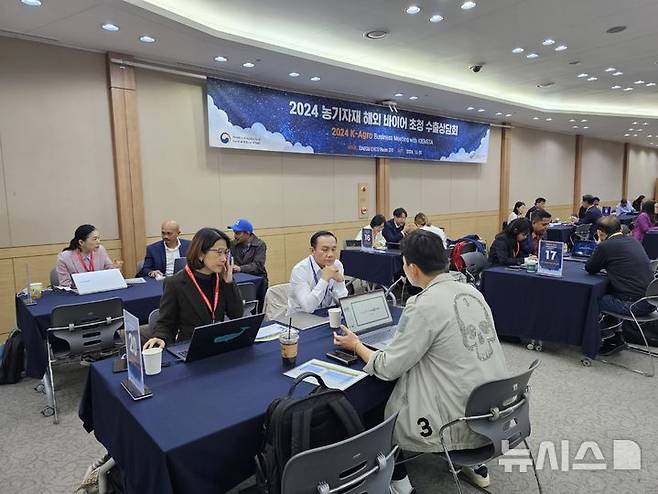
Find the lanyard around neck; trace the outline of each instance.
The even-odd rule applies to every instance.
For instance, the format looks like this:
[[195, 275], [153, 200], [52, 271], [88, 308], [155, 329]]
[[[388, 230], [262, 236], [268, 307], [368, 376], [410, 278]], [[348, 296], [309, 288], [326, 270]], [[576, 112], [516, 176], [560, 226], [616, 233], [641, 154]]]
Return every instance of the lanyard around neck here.
[[89, 264], [88, 266], [86, 262], [82, 256], [81, 251], [77, 249], [77, 255], [82, 266], [85, 271], [85, 272], [89, 272], [94, 271], [93, 256], [93, 252], [94, 251], [90, 252], [89, 259]]
[[[316, 272], [314, 267], [312, 257], [309, 257], [309, 261], [314, 280], [316, 286], [318, 284], [319, 280]], [[329, 287], [329, 282], [325, 292], [323, 299], [323, 303], [329, 291], [332, 291], [332, 288]]]
[[212, 321], [215, 322], [215, 314], [219, 299], [219, 288], [220, 284], [219, 279], [219, 275], [215, 274], [216, 280], [214, 292], [214, 302], [212, 307], [208, 299], [203, 291], [200, 287], [191, 269], [186, 264], [185, 268], [184, 268], [188, 276], [192, 281], [196, 287], [202, 299], [210, 312], [212, 316]]

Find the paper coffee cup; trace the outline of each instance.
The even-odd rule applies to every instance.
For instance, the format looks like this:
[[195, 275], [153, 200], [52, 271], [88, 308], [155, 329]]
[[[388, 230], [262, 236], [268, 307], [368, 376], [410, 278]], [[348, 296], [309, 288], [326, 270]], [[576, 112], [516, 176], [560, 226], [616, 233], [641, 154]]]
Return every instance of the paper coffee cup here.
[[329, 322], [331, 329], [336, 329], [340, 328], [341, 322], [341, 317], [342, 313], [340, 308], [328, 308]]
[[30, 283], [29, 288], [31, 295], [32, 299], [37, 299], [41, 298], [42, 294], [43, 287], [43, 283], [39, 282], [34, 282], [36, 283]]
[[161, 373], [162, 351], [162, 347], [151, 347], [153, 348], [146, 349], [142, 351], [143, 358], [144, 364], [144, 371], [146, 375], [155, 375]]

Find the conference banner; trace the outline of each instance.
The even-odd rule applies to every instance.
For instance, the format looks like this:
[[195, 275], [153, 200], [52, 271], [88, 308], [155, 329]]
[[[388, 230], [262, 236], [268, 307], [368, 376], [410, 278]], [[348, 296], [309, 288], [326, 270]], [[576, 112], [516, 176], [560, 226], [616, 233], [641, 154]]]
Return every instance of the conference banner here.
[[487, 161], [490, 130], [488, 125], [400, 110], [396, 112], [386, 107], [315, 96], [208, 78], [207, 89], [209, 144], [214, 147], [299, 153], [377, 157], [471, 163], [482, 163]]

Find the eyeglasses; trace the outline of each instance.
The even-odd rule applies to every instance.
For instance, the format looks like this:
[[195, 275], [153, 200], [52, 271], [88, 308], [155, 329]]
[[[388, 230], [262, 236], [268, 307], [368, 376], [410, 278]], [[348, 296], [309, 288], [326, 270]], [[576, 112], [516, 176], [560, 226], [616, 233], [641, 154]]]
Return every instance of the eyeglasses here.
[[208, 252], [214, 252], [221, 256], [221, 255], [225, 255], [228, 253], [228, 249], [216, 248], [212, 248], [208, 249]]

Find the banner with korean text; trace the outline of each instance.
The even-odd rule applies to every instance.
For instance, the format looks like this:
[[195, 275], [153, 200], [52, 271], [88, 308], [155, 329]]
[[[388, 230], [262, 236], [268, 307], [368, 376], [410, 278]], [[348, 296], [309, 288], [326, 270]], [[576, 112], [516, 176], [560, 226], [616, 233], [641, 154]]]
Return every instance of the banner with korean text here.
[[488, 125], [406, 111], [393, 111], [385, 107], [284, 91], [209, 78], [207, 82], [207, 96], [210, 146], [215, 147], [299, 153], [362, 156], [472, 163], [482, 163], [487, 161], [490, 130]]

